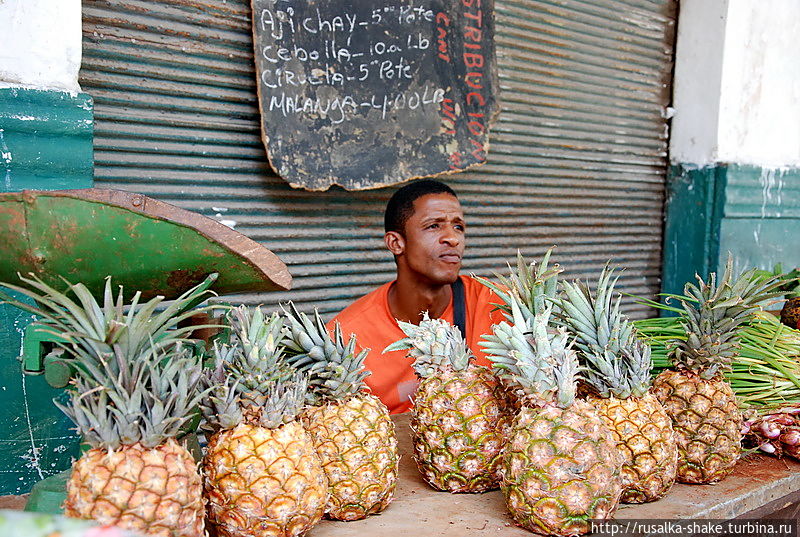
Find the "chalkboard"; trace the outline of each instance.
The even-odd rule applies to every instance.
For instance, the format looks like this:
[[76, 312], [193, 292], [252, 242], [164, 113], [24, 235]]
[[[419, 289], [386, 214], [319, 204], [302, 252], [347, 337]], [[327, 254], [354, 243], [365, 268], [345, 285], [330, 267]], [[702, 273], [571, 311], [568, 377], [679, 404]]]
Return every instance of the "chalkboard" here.
[[497, 112], [497, 78], [495, 52], [493, 0], [389, 0], [378, 2], [331, 0], [252, 0], [255, 57], [263, 137], [271, 167], [294, 187], [324, 191], [335, 183], [349, 190], [362, 190], [399, 183], [413, 178], [458, 172], [487, 161], [489, 126]]

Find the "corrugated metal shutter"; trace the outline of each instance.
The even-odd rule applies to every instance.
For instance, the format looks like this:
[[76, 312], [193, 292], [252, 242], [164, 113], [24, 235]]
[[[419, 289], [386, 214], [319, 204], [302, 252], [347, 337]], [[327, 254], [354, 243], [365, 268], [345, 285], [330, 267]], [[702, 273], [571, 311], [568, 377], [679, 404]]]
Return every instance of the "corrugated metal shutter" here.
[[[621, 281], [625, 292], [652, 297], [659, 290], [667, 128], [662, 112], [669, 100], [676, 0], [496, 0], [497, 43], [502, 110], [493, 132], [488, 164], [478, 170], [445, 178], [460, 195], [469, 222], [469, 249], [464, 271], [489, 275], [521, 248], [525, 255], [539, 257], [548, 246], [558, 244], [556, 259], [566, 266], [568, 276], [591, 277], [609, 259], [627, 269]], [[392, 189], [352, 193], [337, 189], [320, 194], [294, 190], [270, 171], [260, 137], [252, 51], [249, 0], [117, 0], [83, 0], [84, 52], [80, 83], [95, 99], [96, 186], [136, 191], [218, 219], [236, 221], [236, 229], [270, 248], [288, 264], [296, 285], [291, 293], [235, 297], [249, 303], [273, 304], [290, 298], [306, 309], [311, 302], [328, 315], [393, 276], [393, 263], [382, 244], [382, 210]], [[628, 300], [627, 311], [638, 317], [652, 313]]]

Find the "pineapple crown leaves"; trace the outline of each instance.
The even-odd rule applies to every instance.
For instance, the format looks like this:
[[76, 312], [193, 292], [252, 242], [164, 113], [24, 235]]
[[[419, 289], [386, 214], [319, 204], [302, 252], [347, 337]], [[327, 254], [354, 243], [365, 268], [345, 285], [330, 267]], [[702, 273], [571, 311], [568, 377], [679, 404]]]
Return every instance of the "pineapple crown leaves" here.
[[593, 294], [587, 285], [579, 281], [562, 283], [563, 297], [560, 301], [561, 309], [559, 321], [575, 339], [579, 360], [585, 369], [585, 381], [603, 397], [615, 396], [621, 398], [644, 395], [649, 388], [652, 365], [650, 347], [639, 342], [634, 333], [634, 329], [628, 318], [620, 311], [621, 295], [617, 293], [614, 300], [614, 289], [619, 278], [607, 264], [601, 272]]
[[576, 396], [577, 384], [579, 377], [580, 367], [576, 352], [565, 345], [567, 339], [566, 334], [562, 333], [557, 345], [553, 345], [554, 351], [554, 355], [558, 360], [553, 370], [556, 388], [555, 395], [555, 404], [559, 407], [564, 409], [570, 407], [575, 402]]
[[237, 379], [238, 392], [262, 392], [271, 382], [285, 380], [292, 376], [294, 370], [286, 360], [285, 353], [282, 318], [276, 313], [266, 317], [260, 306], [249, 308], [242, 305], [229, 312], [228, 320], [231, 328], [231, 339], [229, 343], [220, 345], [215, 342], [214, 349], [216, 363], [223, 362], [226, 371]]
[[560, 323], [575, 337], [577, 348], [586, 355], [608, 350], [613, 354], [617, 354], [622, 347], [627, 345], [633, 334], [633, 328], [626, 316], [620, 312], [621, 297], [619, 293], [614, 301], [614, 288], [620, 276], [614, 277], [614, 270], [607, 264], [602, 271], [593, 294], [587, 285], [582, 282], [562, 282], [563, 298], [558, 301], [562, 311], [557, 315]]
[[214, 342], [214, 366], [204, 369], [201, 383], [205, 394], [199, 404], [202, 416], [201, 429], [214, 433], [220, 430], [232, 429], [244, 420], [240, 404], [240, 398], [238, 394], [238, 379], [227, 371], [227, 367], [235, 360], [235, 355], [242, 352], [237, 347], [225, 345]]
[[783, 283], [777, 276], [759, 277], [756, 269], [750, 269], [734, 279], [733, 272], [733, 259], [730, 253], [722, 276], [718, 281], [717, 274], [712, 272], [707, 282], [696, 274], [698, 285], [688, 282], [683, 290], [687, 300], [679, 299], [683, 307], [681, 314], [681, 323], [687, 335], [686, 340], [675, 340], [669, 344], [674, 365], [679, 369], [695, 370], [702, 378], [709, 379], [730, 369], [732, 360], [739, 346], [738, 327], [751, 320], [755, 311], [759, 309], [759, 303], [781, 295], [780, 287]]
[[88, 369], [79, 369], [70, 390], [70, 400], [67, 404], [55, 403], [76, 425], [86, 441], [93, 447], [115, 449], [121, 446], [139, 443], [148, 448], [156, 447], [166, 439], [177, 436], [183, 426], [193, 418], [196, 407], [206, 393], [201, 388], [202, 366], [200, 360], [191, 350], [179, 344], [168, 353], [156, 351], [144, 354], [137, 360], [129, 360], [118, 350], [109, 361], [102, 356]]
[[583, 355], [586, 362], [583, 376], [587, 383], [603, 398], [614, 396], [621, 399], [632, 397], [640, 397], [646, 394], [651, 384], [651, 379], [650, 375], [652, 368], [651, 350], [649, 345], [633, 337], [616, 354], [607, 349], [594, 348], [592, 353]]
[[244, 422], [274, 429], [282, 424], [295, 420], [304, 407], [308, 385], [308, 376], [292, 369], [283, 364], [280, 373], [261, 380], [256, 389], [248, 388], [242, 384], [249, 379], [238, 376], [238, 372], [231, 369], [231, 364], [242, 356], [241, 348], [216, 344], [214, 349], [215, 359], [214, 367], [205, 370], [202, 380], [204, 395], [200, 402], [200, 409], [204, 418], [201, 427], [210, 433], [231, 429]]
[[362, 390], [364, 386], [364, 379], [371, 373], [364, 368], [364, 363], [370, 349], [366, 349], [356, 352], [357, 342], [353, 334], [345, 345], [340, 325], [336, 323], [333, 336], [329, 334], [317, 310], [314, 310], [313, 320], [297, 310], [293, 303], [289, 302], [287, 306], [283, 307], [285, 322], [284, 333], [288, 363], [297, 370], [308, 374], [309, 391], [307, 395], [309, 403], [313, 405], [326, 401], [335, 401], [342, 400]]
[[260, 307], [250, 308], [243, 305], [229, 310], [227, 318], [230, 327], [231, 337], [228, 343], [213, 342], [213, 365], [204, 375], [203, 384], [209, 393], [200, 404], [204, 419], [203, 428], [212, 432], [222, 429], [230, 429], [244, 421], [253, 421], [253, 412], [259, 420], [268, 394], [275, 384], [289, 381], [295, 374], [295, 370], [285, 360], [283, 341], [283, 321], [276, 312], [267, 317]]
[[412, 366], [419, 378], [426, 378], [436, 374], [443, 368], [449, 366], [455, 371], [460, 371], [466, 369], [474, 358], [472, 353], [458, 328], [441, 319], [430, 319], [427, 312], [423, 312], [423, 318], [419, 325], [405, 322], [397, 321], [400, 328], [407, 337], [399, 340], [386, 347], [382, 353], [400, 350], [409, 350], [408, 356], [414, 360]]
[[69, 284], [65, 292], [59, 292], [31, 273], [31, 278], [19, 277], [25, 286], [3, 283], [3, 285], [36, 301], [38, 306], [29, 305], [0, 292], [1, 300], [40, 317], [38, 323], [40, 330], [63, 338], [66, 342], [56, 342], [65, 352], [67, 356], [78, 361], [75, 365], [79, 368], [102, 357], [108, 359], [116, 352], [120, 352], [129, 359], [138, 359], [157, 352], [167, 352], [178, 343], [187, 341], [189, 336], [198, 326], [177, 327], [178, 323], [196, 314], [210, 311], [214, 306], [190, 307], [213, 293], [205, 289], [217, 278], [217, 274], [212, 274], [201, 284], [185, 292], [159, 312], [155, 312], [165, 299], [162, 295], [140, 304], [141, 292], [136, 292], [129, 306], [124, 306], [122, 286], [115, 297], [110, 276], [105, 281], [102, 305], [98, 303], [84, 284]]
[[551, 330], [549, 323], [552, 311], [551, 307], [545, 307], [532, 318], [526, 318], [517, 301], [512, 299], [511, 304], [513, 325], [504, 321], [493, 326], [493, 333], [485, 335], [480, 343], [502, 383], [509, 388], [520, 391], [541, 402], [554, 403], [564, 408], [572, 404], [575, 398], [576, 382], [579, 367], [576, 354], [572, 348], [564, 329]]
[[475, 276], [479, 282], [488, 287], [503, 300], [505, 304], [495, 304], [505, 315], [509, 322], [513, 322], [511, 307], [512, 296], [516, 301], [526, 318], [532, 318], [555, 299], [557, 292], [557, 282], [558, 274], [563, 271], [557, 263], [548, 270], [548, 263], [554, 248], [550, 248], [538, 264], [534, 261], [528, 263], [518, 250], [517, 255], [517, 261], [516, 272], [508, 262], [509, 272], [508, 277], [495, 273], [495, 277], [500, 282], [496, 284], [485, 278]]
[[774, 267], [772, 271], [760, 269], [754, 270], [754, 277], [764, 280], [774, 277], [778, 279], [782, 283], [775, 289], [783, 294], [785, 299], [800, 297], [800, 267], [793, 268], [791, 271], [784, 272], [782, 263], [777, 263]]
[[256, 366], [259, 357], [280, 354], [280, 350], [283, 340], [283, 321], [277, 313], [273, 313], [270, 317], [266, 317], [260, 306], [251, 308], [241, 305], [232, 311], [232, 324], [233, 334], [238, 341], [245, 356]]
[[273, 383], [265, 394], [265, 401], [262, 408], [259, 422], [260, 426], [273, 429], [295, 420], [305, 407], [306, 395], [309, 389], [309, 378], [306, 374], [297, 372], [289, 381]]

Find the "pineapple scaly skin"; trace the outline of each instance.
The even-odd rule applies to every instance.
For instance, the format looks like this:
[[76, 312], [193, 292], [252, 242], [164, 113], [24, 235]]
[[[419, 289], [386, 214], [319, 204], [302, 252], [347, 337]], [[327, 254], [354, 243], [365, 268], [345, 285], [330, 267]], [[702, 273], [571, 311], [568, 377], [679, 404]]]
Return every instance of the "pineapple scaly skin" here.
[[393, 501], [397, 480], [397, 469], [398, 459], [396, 443], [386, 439], [395, 439], [394, 425], [385, 406], [377, 397], [366, 394], [358, 394], [341, 401], [333, 401], [307, 408], [303, 415], [304, 428], [309, 432], [325, 473], [329, 480], [330, 495], [326, 508], [326, 515], [333, 519], [347, 521], [358, 520], [382, 511]]
[[465, 370], [455, 371], [449, 367], [442, 368], [434, 375], [423, 379], [416, 390], [411, 424], [415, 462], [425, 481], [435, 489], [454, 493], [469, 492], [477, 493], [497, 488], [499, 483], [499, 467], [501, 451], [509, 428], [510, 417], [505, 407], [503, 391], [496, 378], [488, 368], [471, 364]]
[[617, 447], [624, 459], [621, 474], [623, 489], [621, 501], [625, 503], [644, 503], [658, 500], [667, 493], [676, 479], [678, 451], [671, 419], [661, 404], [652, 393], [648, 393], [643, 396], [620, 399], [614, 397], [604, 398], [593, 396], [588, 401], [595, 407], [617, 443]]
[[392, 344], [383, 351], [409, 349], [409, 355], [414, 359], [413, 366], [421, 381], [413, 397], [411, 426], [415, 461], [425, 481], [435, 489], [456, 493], [475, 493], [497, 488], [499, 484], [499, 457], [509, 428], [510, 416], [507, 393], [491, 370], [473, 363], [473, 355], [457, 328], [440, 319], [430, 319], [426, 312], [419, 325], [402, 322], [398, 324], [407, 337]]
[[609, 519], [616, 510], [622, 490], [619, 475], [620, 467], [615, 440], [592, 406], [582, 401], [577, 401], [564, 410], [551, 404], [542, 408], [524, 406], [516, 416], [502, 459], [502, 488], [508, 509], [517, 523], [530, 531], [545, 535], [578, 535], [590, 532], [590, 520]]
[[86, 452], [74, 465], [67, 487], [67, 496], [64, 506], [64, 515], [76, 518], [93, 519], [102, 524], [114, 524], [127, 529], [159, 537], [201, 537], [204, 533], [205, 510], [202, 495], [202, 482], [191, 454], [174, 440], [170, 439], [155, 448], [146, 448], [140, 444], [125, 446], [112, 450], [94, 448]]
[[780, 312], [780, 320], [785, 325], [795, 329], [800, 329], [800, 297], [793, 297], [787, 299]]
[[672, 420], [679, 452], [677, 481], [691, 484], [706, 484], [718, 482], [731, 473], [741, 455], [742, 417], [730, 384], [719, 375], [715, 378], [705, 379], [696, 373], [686, 370], [677, 371], [665, 370], [654, 380], [653, 391]]
[[204, 460], [205, 489], [208, 500], [208, 518], [221, 537], [292, 537], [304, 534], [322, 518], [327, 498], [327, 482], [310, 437], [299, 421], [294, 421], [274, 428], [242, 423], [231, 429], [223, 430], [211, 437]]

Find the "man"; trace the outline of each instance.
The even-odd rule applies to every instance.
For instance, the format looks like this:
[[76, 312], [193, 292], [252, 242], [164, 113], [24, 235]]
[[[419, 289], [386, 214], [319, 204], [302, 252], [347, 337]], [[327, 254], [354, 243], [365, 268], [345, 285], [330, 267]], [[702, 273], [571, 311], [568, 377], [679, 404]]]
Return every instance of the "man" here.
[[393, 413], [405, 412], [411, 408], [410, 397], [419, 383], [404, 350], [382, 354], [383, 348], [405, 336], [395, 320], [419, 324], [425, 311], [432, 318], [441, 318], [454, 325], [457, 317], [461, 318], [469, 346], [478, 358], [478, 363], [489, 364], [477, 342], [483, 334], [489, 333], [491, 325], [504, 319], [501, 313], [491, 311], [500, 299], [487, 288], [472, 278], [459, 275], [465, 248], [466, 225], [461, 207], [456, 195], [446, 184], [432, 180], [419, 180], [402, 187], [389, 199], [385, 214], [385, 245], [395, 258], [397, 274], [396, 280], [386, 284], [356, 301], [337, 315], [328, 325], [331, 330], [337, 321], [345, 335], [356, 334], [358, 347], [371, 349], [365, 363], [371, 374], [365, 382]]

